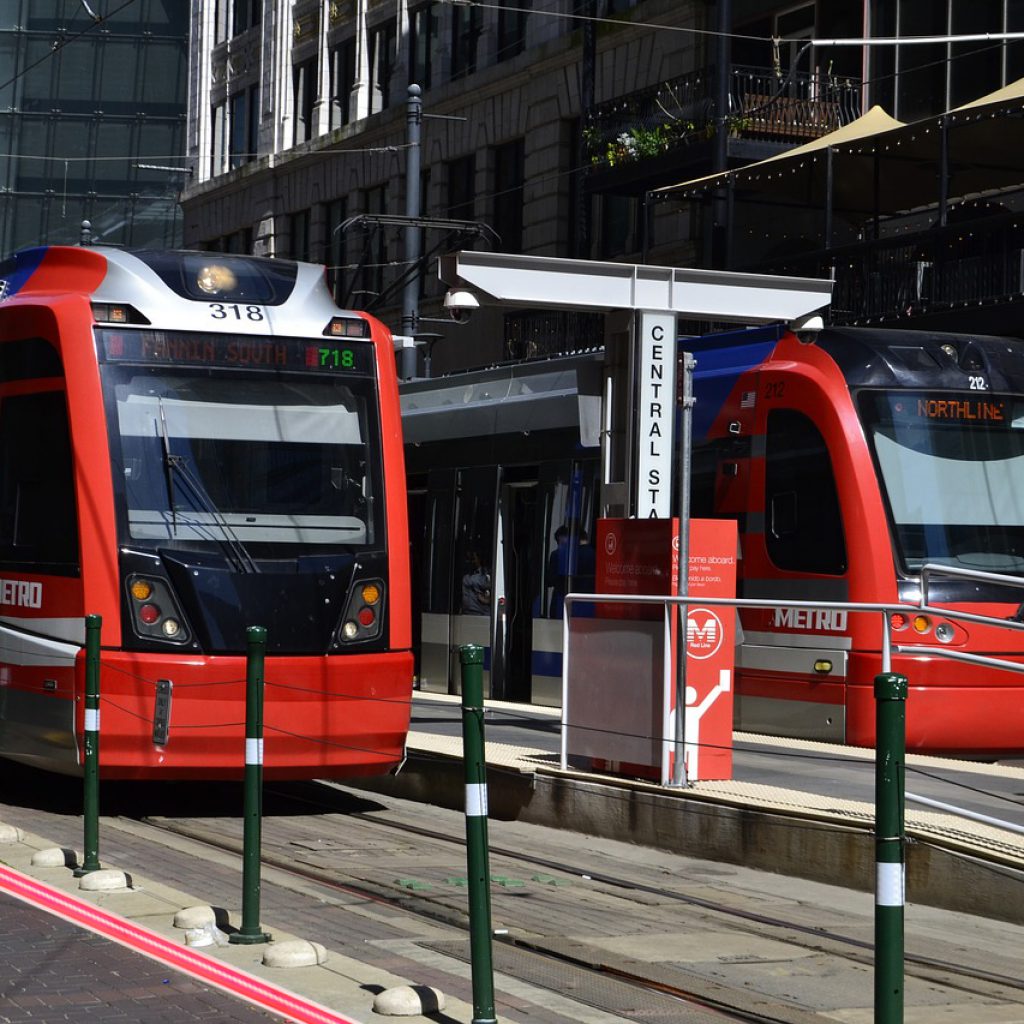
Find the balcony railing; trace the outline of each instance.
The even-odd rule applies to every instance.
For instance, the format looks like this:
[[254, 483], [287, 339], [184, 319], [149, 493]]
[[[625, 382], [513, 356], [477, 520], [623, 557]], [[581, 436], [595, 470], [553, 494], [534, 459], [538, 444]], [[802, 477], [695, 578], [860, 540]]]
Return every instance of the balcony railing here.
[[[591, 162], [611, 166], [646, 159], [713, 136], [716, 130], [713, 97], [715, 69], [710, 66], [596, 106], [584, 130]], [[725, 123], [730, 135], [794, 145], [823, 135], [860, 116], [861, 82], [846, 78], [839, 80], [816, 74], [796, 74], [784, 85], [771, 69], [735, 66], [730, 69], [729, 109]]]
[[930, 259], [919, 247], [908, 247], [904, 252], [890, 251], [882, 265], [861, 263], [838, 267], [832, 305], [833, 314], [838, 321], [850, 323], [873, 319], [889, 319], [1008, 300], [1024, 292], [1024, 249], [1019, 248], [983, 254], [946, 258], [939, 262]]

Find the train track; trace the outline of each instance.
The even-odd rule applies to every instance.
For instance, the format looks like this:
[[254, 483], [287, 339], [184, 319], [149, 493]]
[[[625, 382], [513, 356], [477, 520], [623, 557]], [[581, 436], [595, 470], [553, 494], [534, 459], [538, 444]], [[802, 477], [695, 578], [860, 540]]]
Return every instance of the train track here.
[[[653, 961], [644, 962], [609, 952], [608, 948], [564, 936], [579, 928], [544, 929], [526, 910], [528, 902], [501, 888], [521, 873], [546, 878], [552, 886], [545, 895], [546, 912], [572, 915], [581, 890], [565, 885], [565, 899], [550, 899], [560, 882], [586, 881], [586, 899], [596, 900], [597, 910], [693, 920], [695, 927], [728, 928], [762, 942], [767, 939], [868, 973], [873, 963], [873, 944], [836, 928], [764, 912], [666, 885], [663, 878], [603, 871], [506, 842], [490, 844], [493, 888], [503, 927], [494, 938], [495, 969], [556, 991], [592, 992], [595, 1005], [638, 1021], [663, 1020], [672, 1007], [689, 1007], [687, 1021], [748, 1021], [769, 1024], [820, 1024], [825, 1019], [817, 1010]], [[450, 863], [464, 857], [462, 836], [417, 822], [351, 809], [351, 793], [323, 783], [266, 787], [266, 802], [274, 808], [265, 821], [263, 864], [328, 888], [464, 930], [468, 927], [465, 891], [443, 887], [436, 872], [420, 881], [393, 878], [394, 871], [363, 860], [354, 867], [318, 863], [318, 857], [297, 855], [312, 834], [321, 833], [323, 850], [329, 851], [343, 834], [346, 847], [354, 845], [353, 822], [370, 846], [386, 847], [398, 837], [421, 853], [424, 863]], [[984, 1000], [1024, 1007], [1024, 981], [1011, 971], [969, 962], [948, 952], [940, 955], [906, 954], [905, 977]], [[241, 826], [236, 818], [144, 817], [146, 825], [237, 854], [241, 849]], [[435, 951], [468, 961], [468, 940], [435, 942]]]

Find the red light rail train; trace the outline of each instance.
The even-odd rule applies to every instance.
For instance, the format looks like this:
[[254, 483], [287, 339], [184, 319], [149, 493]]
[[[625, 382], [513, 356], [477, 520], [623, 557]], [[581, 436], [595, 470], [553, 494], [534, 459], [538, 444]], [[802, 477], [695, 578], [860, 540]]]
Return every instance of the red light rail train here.
[[36, 247], [0, 263], [0, 756], [67, 775], [82, 772], [85, 615], [101, 615], [100, 773], [104, 778], [237, 778], [244, 773], [246, 627], [266, 626], [264, 775], [269, 779], [336, 777], [385, 772], [404, 757], [412, 684], [407, 518], [400, 415], [391, 335], [367, 314], [337, 309], [319, 267], [287, 261], [198, 252], [136, 252], [100, 247]]
[[[909, 750], [1001, 756], [1024, 751], [1024, 679], [1019, 673], [939, 655], [982, 655], [1024, 663], [1024, 634], [992, 624], [956, 619], [957, 611], [1020, 622], [1024, 591], [979, 574], [1024, 578], [1024, 342], [1015, 339], [896, 330], [828, 328], [802, 335], [776, 326], [688, 340], [683, 344], [696, 355], [692, 515], [737, 518], [740, 531], [739, 597], [842, 602], [919, 603], [924, 565], [941, 567], [928, 585], [928, 604], [939, 612], [895, 614], [891, 620], [893, 645], [923, 650], [921, 655], [893, 653], [892, 670], [906, 675], [911, 685], [906, 709]], [[742, 637], [737, 649], [735, 724], [738, 729], [874, 745], [873, 677], [881, 670], [881, 623], [876, 615], [776, 608], [741, 612]]]

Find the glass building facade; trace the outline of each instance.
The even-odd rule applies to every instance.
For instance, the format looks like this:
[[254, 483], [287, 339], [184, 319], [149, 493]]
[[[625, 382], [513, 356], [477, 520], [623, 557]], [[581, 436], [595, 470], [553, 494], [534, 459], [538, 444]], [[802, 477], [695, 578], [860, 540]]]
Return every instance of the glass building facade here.
[[184, 160], [189, 16], [189, 5], [178, 0], [87, 0], [0, 0], [0, 255], [29, 245], [79, 242], [82, 220], [90, 220], [94, 240], [137, 247], [180, 245], [182, 221], [177, 199], [188, 178]]

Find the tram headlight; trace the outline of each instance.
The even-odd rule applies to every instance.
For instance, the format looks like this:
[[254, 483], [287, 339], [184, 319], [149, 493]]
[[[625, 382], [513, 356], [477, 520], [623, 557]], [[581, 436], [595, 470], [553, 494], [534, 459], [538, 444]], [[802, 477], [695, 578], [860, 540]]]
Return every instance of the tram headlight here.
[[219, 263], [213, 263], [202, 266], [196, 276], [196, 286], [204, 293], [210, 295], [217, 295], [235, 288], [237, 284], [237, 277], [229, 267]]
[[357, 639], [359, 632], [359, 625], [354, 621], [349, 620], [345, 622], [342, 628], [342, 634], [343, 638], [349, 641]]
[[935, 633], [936, 639], [943, 643], [950, 643], [954, 638], [954, 628], [948, 623], [940, 623], [935, 628]]

